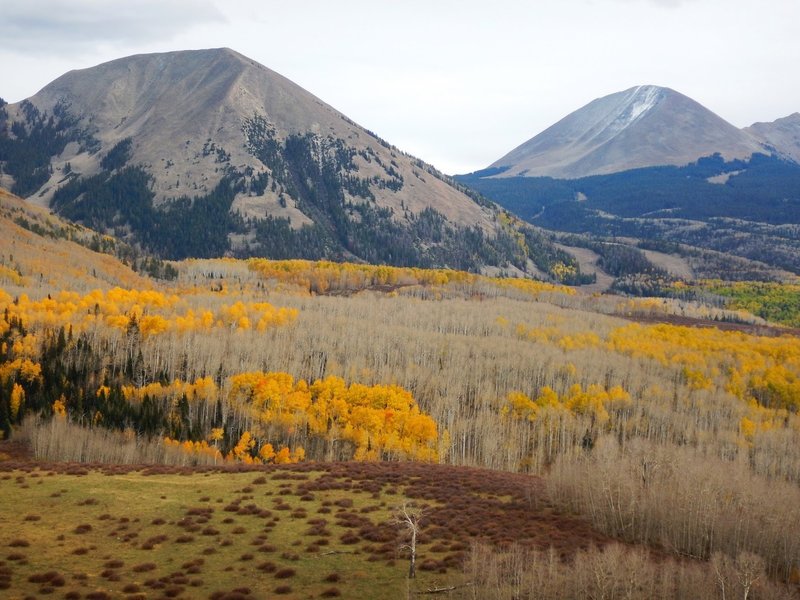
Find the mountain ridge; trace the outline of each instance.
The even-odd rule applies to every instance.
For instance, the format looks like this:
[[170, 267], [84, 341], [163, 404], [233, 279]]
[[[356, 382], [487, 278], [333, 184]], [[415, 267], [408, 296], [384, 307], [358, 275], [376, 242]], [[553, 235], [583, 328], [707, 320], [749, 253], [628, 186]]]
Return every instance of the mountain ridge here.
[[777, 119], [771, 122], [757, 122], [744, 129], [749, 133], [759, 138], [780, 154], [800, 164], [800, 112], [796, 112], [785, 117]]

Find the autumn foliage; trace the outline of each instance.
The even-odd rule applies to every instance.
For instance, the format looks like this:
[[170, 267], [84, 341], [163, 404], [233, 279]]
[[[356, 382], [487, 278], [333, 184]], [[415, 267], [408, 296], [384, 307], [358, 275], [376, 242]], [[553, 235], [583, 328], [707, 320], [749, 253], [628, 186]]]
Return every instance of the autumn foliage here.
[[278, 428], [290, 433], [306, 430], [310, 436], [319, 436], [329, 441], [341, 440], [353, 444], [355, 460], [373, 460], [384, 458], [432, 461], [438, 459], [437, 450], [438, 436], [436, 423], [428, 416], [422, 413], [409, 392], [397, 386], [347, 384], [340, 377], [329, 377], [314, 382], [310, 385], [303, 380], [295, 380], [290, 374], [253, 372], [231, 377], [229, 397], [231, 404], [249, 412], [258, 428], [267, 431]]

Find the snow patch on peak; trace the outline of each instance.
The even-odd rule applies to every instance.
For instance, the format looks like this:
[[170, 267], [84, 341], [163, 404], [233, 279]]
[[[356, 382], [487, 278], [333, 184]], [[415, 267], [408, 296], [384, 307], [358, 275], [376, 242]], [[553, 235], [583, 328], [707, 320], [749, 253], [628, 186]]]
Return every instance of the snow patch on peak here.
[[654, 86], [639, 86], [634, 93], [633, 101], [630, 106], [628, 122], [631, 123], [639, 117], [654, 107], [657, 103], [661, 96], [661, 89]]
[[657, 105], [663, 96], [662, 88], [647, 85], [637, 87], [615, 95], [614, 103], [603, 117], [591, 125], [587, 135], [581, 137], [578, 141], [582, 144], [590, 143], [598, 146], [607, 142], [623, 132]]

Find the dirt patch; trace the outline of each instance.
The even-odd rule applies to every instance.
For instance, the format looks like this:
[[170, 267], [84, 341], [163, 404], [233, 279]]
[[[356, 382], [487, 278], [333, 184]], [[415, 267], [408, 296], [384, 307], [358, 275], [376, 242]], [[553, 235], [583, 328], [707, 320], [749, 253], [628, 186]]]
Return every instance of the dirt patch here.
[[600, 256], [591, 250], [584, 248], [557, 244], [557, 247], [575, 257], [579, 264], [582, 273], [589, 274], [595, 272], [597, 281], [593, 284], [581, 286], [580, 290], [590, 293], [608, 291], [613, 283], [614, 277], [602, 270], [598, 263]]
[[680, 257], [660, 252], [649, 250], [642, 250], [646, 257], [653, 265], [666, 271], [672, 275], [687, 280], [694, 279], [694, 273], [687, 260]]

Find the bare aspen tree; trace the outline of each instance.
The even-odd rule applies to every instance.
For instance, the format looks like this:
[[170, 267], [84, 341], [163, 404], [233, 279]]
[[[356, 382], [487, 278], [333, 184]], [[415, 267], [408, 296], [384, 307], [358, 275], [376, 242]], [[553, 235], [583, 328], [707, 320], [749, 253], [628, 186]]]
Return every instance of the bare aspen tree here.
[[721, 596], [721, 600], [727, 600], [727, 593], [729, 590], [727, 585], [728, 581], [728, 572], [731, 570], [729, 564], [730, 560], [728, 556], [721, 552], [715, 552], [711, 558], [711, 563], [714, 571]]
[[415, 578], [416, 572], [416, 546], [418, 537], [420, 530], [420, 521], [424, 514], [424, 509], [420, 507], [416, 507], [407, 502], [403, 502], [403, 504], [397, 508], [391, 521], [405, 529], [409, 539], [409, 543], [401, 546], [401, 549], [407, 549], [409, 552], [409, 567], [408, 578], [411, 579]]
[[736, 575], [738, 582], [741, 587], [742, 595], [743, 600], [748, 600], [751, 591], [754, 584], [764, 576], [765, 572], [765, 562], [762, 557], [751, 552], [740, 552], [735, 561]]

